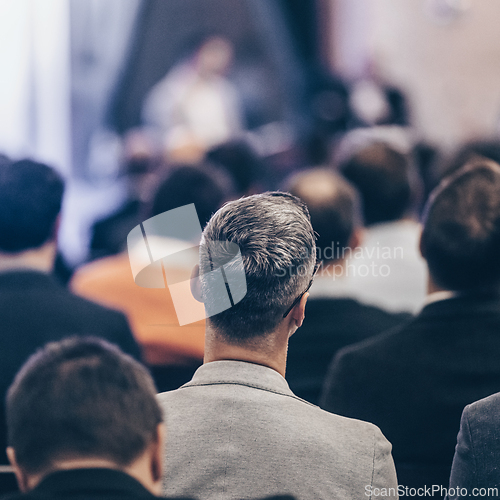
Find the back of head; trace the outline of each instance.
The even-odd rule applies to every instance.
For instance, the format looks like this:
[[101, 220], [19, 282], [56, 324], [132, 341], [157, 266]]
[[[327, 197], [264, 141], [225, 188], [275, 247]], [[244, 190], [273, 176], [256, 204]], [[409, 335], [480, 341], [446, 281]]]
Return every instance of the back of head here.
[[261, 169], [260, 160], [257, 155], [246, 141], [239, 139], [234, 139], [218, 145], [208, 151], [206, 156], [207, 160], [220, 164], [228, 171], [234, 180], [237, 190], [240, 195], [247, 195], [256, 181]]
[[412, 200], [412, 192], [409, 157], [383, 142], [375, 142], [357, 151], [354, 155], [342, 163], [340, 167], [343, 174], [359, 191], [362, 197], [364, 222], [367, 226], [379, 223], [397, 220], [403, 217], [410, 208]]
[[319, 260], [330, 261], [336, 260], [338, 254], [337, 249], [342, 249], [349, 245], [355, 227], [360, 225], [359, 201], [357, 192], [347, 181], [340, 176], [327, 169], [318, 168], [292, 175], [287, 184], [287, 190], [305, 202], [309, 211], [313, 229], [318, 235], [316, 242], [317, 256]]
[[0, 163], [0, 252], [15, 253], [39, 247], [55, 236], [55, 223], [61, 208], [64, 186], [64, 182], [58, 173], [46, 165], [29, 160]]
[[424, 226], [421, 243], [422, 252], [428, 264], [430, 274], [436, 283], [444, 289], [462, 291], [497, 286], [500, 282], [500, 166], [493, 162], [485, 160], [467, 165], [442, 181], [431, 195], [424, 214]]
[[231, 197], [233, 190], [231, 181], [225, 173], [209, 164], [201, 165], [181, 165], [174, 167], [159, 187], [153, 201], [151, 217], [188, 204], [194, 203], [202, 227], [207, 223], [213, 213], [226, 201]]
[[439, 173], [439, 180], [453, 173], [470, 162], [482, 159], [488, 159], [500, 164], [500, 140], [496, 139], [484, 139], [480, 140], [475, 140], [467, 142], [461, 145], [442, 167]]
[[156, 400], [156, 391], [152, 379], [144, 367], [114, 346], [98, 339], [76, 337], [48, 344], [29, 359], [17, 375], [8, 392], [6, 404], [8, 435], [8, 444], [15, 449], [17, 464], [30, 474], [44, 474], [51, 471], [55, 464], [67, 460], [90, 458], [108, 459], [120, 467], [126, 467], [143, 452], [156, 435], [157, 426], [162, 420], [162, 414]]
[[[212, 217], [203, 232], [203, 242], [229, 242], [238, 245], [242, 258], [246, 280], [247, 292], [244, 298], [230, 308], [209, 318], [207, 322], [228, 342], [236, 343], [265, 336], [274, 330], [283, 318], [283, 314], [296, 298], [306, 287], [312, 276], [315, 263], [315, 250], [314, 235], [307, 208], [301, 200], [287, 193], [271, 192], [243, 198], [227, 203]], [[200, 256], [200, 277], [205, 303], [218, 299], [211, 294], [216, 287], [213, 281], [215, 273], [210, 273], [214, 261], [224, 261], [224, 257], [203, 252], [203, 244]], [[215, 245], [217, 251], [223, 253], [223, 245]]]

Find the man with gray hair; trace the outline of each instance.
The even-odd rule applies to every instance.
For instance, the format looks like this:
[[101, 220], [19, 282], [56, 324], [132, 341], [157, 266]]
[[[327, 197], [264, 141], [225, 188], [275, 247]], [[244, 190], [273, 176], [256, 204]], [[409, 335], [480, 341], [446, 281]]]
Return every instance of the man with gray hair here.
[[[314, 234], [307, 209], [299, 199], [287, 193], [272, 192], [243, 198], [226, 204], [210, 220], [203, 233], [198, 293], [203, 299], [207, 313], [204, 365], [199, 368], [190, 382], [176, 390], [159, 395], [160, 404], [165, 409], [168, 434], [164, 490], [165, 496], [188, 496], [207, 499], [249, 498], [277, 494], [292, 494], [297, 500], [322, 499], [397, 498], [397, 483], [390, 445], [378, 428], [371, 424], [330, 414], [294, 395], [285, 380], [288, 339], [304, 321], [306, 301], [316, 268]], [[239, 248], [241, 259], [233, 259], [225, 268], [224, 276], [234, 276], [239, 261], [246, 278], [246, 293], [241, 300], [222, 312], [211, 315], [220, 299], [213, 282], [215, 263], [223, 262], [226, 242]], [[226, 289], [233, 291], [229, 278]]]

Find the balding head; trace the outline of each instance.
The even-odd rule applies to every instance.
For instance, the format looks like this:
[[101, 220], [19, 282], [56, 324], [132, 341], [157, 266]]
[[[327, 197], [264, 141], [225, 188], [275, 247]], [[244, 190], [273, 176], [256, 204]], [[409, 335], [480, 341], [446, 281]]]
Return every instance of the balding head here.
[[287, 184], [287, 190], [304, 201], [308, 208], [313, 228], [319, 236], [316, 243], [318, 258], [324, 261], [331, 261], [336, 260], [337, 250], [349, 246], [353, 233], [360, 224], [359, 196], [353, 186], [340, 176], [325, 168], [318, 168], [298, 173], [291, 177]]

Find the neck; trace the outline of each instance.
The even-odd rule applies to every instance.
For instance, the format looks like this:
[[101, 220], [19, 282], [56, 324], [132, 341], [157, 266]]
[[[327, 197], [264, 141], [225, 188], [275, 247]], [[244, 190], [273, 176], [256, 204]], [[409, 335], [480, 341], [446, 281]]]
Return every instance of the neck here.
[[430, 274], [429, 275], [427, 285], [427, 295], [429, 295], [433, 293], [439, 292], [450, 291], [448, 290], [443, 288], [436, 284], [436, 283]]
[[16, 253], [4, 253], [0, 252], [0, 272], [5, 271], [21, 269], [31, 269], [46, 273], [51, 273], [56, 253], [56, 245], [55, 241], [50, 241], [37, 248]]
[[276, 371], [285, 377], [288, 342], [288, 333], [281, 328], [268, 334], [265, 338], [252, 339], [238, 344], [233, 344], [229, 343], [221, 335], [216, 332], [207, 323], [206, 328], [206, 333], [204, 363], [225, 360], [229, 360], [244, 361], [269, 367]]
[[54, 463], [50, 470], [37, 474], [29, 474], [26, 478], [25, 486], [20, 488], [24, 491], [29, 491], [36, 487], [44, 478], [50, 474], [55, 472], [76, 469], [101, 468], [106, 468], [117, 469], [116, 465], [109, 461], [104, 459], [76, 459], [74, 460], [66, 460], [68, 461]]
[[80, 469], [100, 468], [118, 470], [123, 472], [134, 478], [152, 493], [157, 495], [161, 494], [161, 484], [152, 477], [149, 460], [149, 456], [141, 456], [130, 465], [125, 467], [121, 467], [114, 462], [106, 459], [94, 458], [85, 459], [85, 458], [63, 461], [54, 463], [50, 470], [40, 474], [32, 475], [27, 476], [25, 486], [22, 491], [30, 491], [38, 485], [44, 477], [53, 472]]

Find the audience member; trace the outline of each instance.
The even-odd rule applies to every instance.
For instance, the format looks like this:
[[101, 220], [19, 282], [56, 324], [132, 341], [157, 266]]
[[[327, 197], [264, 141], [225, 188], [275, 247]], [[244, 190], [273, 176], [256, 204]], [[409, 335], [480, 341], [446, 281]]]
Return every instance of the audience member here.
[[[157, 384], [161, 390], [173, 389], [190, 379], [196, 368], [200, 365], [203, 358], [205, 323], [201, 321], [180, 327], [168, 288], [142, 288], [135, 284], [131, 271], [128, 253], [126, 251], [117, 255], [105, 258], [82, 267], [76, 272], [71, 284], [74, 292], [87, 298], [124, 311], [128, 316], [135, 336], [142, 347], [145, 361], [153, 368]], [[154, 198], [150, 212], [150, 217], [194, 202], [202, 227], [206, 224], [212, 215], [231, 195], [232, 189], [227, 175], [206, 164], [201, 166], [180, 166], [174, 168], [159, 187]], [[177, 241], [165, 243], [173, 248]], [[162, 369], [166, 364], [177, 368]], [[192, 245], [199, 245], [198, 240]]]
[[488, 159], [500, 164], [500, 140], [493, 138], [484, 138], [468, 141], [461, 144], [453, 153], [450, 157], [443, 160], [438, 164], [434, 170], [434, 182], [436, 186], [441, 179], [453, 173], [469, 162], [482, 159]]
[[158, 183], [159, 171], [165, 167], [159, 159], [148, 136], [140, 131], [133, 129], [126, 134], [123, 144], [122, 178], [126, 189], [126, 197], [122, 205], [118, 207], [111, 213], [96, 221], [91, 228], [91, 234], [88, 260], [93, 260], [107, 256], [117, 254], [124, 250], [126, 246], [127, 236], [132, 229], [143, 220], [145, 209], [151, 201], [154, 191], [153, 186]]
[[498, 466], [500, 462], [500, 424], [498, 418], [500, 410], [500, 392], [467, 406], [463, 412], [451, 472], [448, 496], [450, 500], [461, 498], [476, 498], [479, 496], [500, 498], [500, 470]]
[[208, 151], [206, 155], [206, 160], [219, 165], [226, 169], [234, 180], [236, 191], [239, 196], [253, 194], [259, 191], [265, 177], [265, 172], [261, 160], [247, 141], [240, 139], [235, 139], [216, 146]]
[[376, 79], [370, 78], [356, 81], [351, 87], [349, 99], [349, 103], [352, 110], [350, 127], [371, 127], [379, 125], [388, 125], [407, 126], [410, 119], [407, 99], [404, 93], [398, 88]]
[[17, 375], [8, 392], [6, 406], [9, 447], [7, 453], [15, 472], [21, 493], [8, 498], [31, 499], [43, 498], [76, 499], [87, 498], [112, 499], [155, 498], [161, 491], [163, 447], [165, 432], [161, 410], [156, 399], [156, 390], [150, 375], [144, 367], [114, 346], [96, 338], [72, 338], [50, 343], [29, 358]]
[[372, 422], [380, 427], [392, 444], [400, 485], [412, 486], [447, 485], [460, 416], [465, 405], [496, 392], [500, 391], [500, 335], [500, 299], [498, 289], [500, 281], [500, 167], [493, 162], [485, 161], [465, 167], [443, 181], [433, 193], [426, 209], [420, 248], [429, 268], [429, 293], [427, 304], [416, 318], [404, 326], [340, 351], [330, 367], [322, 398], [322, 407], [338, 414]]
[[229, 268], [246, 274], [246, 296], [232, 307], [207, 319], [204, 365], [199, 368], [191, 381], [177, 390], [159, 395], [160, 404], [166, 411], [166, 421], [169, 431], [164, 490], [167, 495], [188, 495], [203, 499], [238, 498], [288, 493], [299, 499], [362, 498], [368, 490], [372, 498], [387, 497], [381, 488], [391, 488], [394, 495], [397, 484], [389, 443], [374, 425], [330, 414], [300, 399], [291, 392], [284, 377], [288, 339], [302, 325], [306, 302], [315, 267], [315, 251], [314, 234], [305, 205], [291, 194], [275, 192], [252, 196], [228, 203], [213, 216], [203, 232], [203, 240], [211, 252], [200, 251], [200, 278], [194, 294], [202, 297], [208, 312], [220, 297], [215, 291], [211, 263], [227, 255], [222, 244], [221, 252], [208, 243], [216, 241], [231, 242], [239, 247], [243, 263]]
[[[438, 184], [435, 179], [436, 177], [436, 167], [439, 163], [441, 159], [441, 152], [439, 147], [435, 144], [424, 140], [420, 140], [414, 144], [411, 150], [411, 154], [418, 172], [418, 175], [421, 180], [421, 194], [418, 205], [418, 213], [421, 215], [427, 200], [431, 192]], [[462, 162], [461, 165], [462, 166], [467, 162]]]
[[[58, 224], [64, 187], [63, 180], [54, 170], [45, 165], [28, 160], [0, 165], [0, 316], [2, 320], [2, 334], [0, 340], [0, 394], [4, 395], [16, 372], [28, 356], [38, 347], [52, 340], [58, 340], [69, 334], [95, 334], [117, 344], [125, 351], [138, 358], [140, 353], [124, 315], [88, 301], [72, 294], [49, 275], [52, 269], [56, 253]], [[5, 450], [4, 406], [2, 401], [0, 417], [0, 449]]]
[[308, 208], [313, 228], [318, 235], [316, 242], [317, 257], [323, 263], [310, 290], [310, 298], [307, 305], [307, 316], [298, 334], [293, 336], [289, 342], [286, 377], [290, 387], [295, 394], [311, 403], [318, 404], [322, 385], [331, 359], [340, 348], [391, 328], [409, 318], [407, 314], [393, 314], [378, 308], [360, 303], [349, 289], [349, 279], [345, 277], [350, 258], [362, 241], [360, 209], [358, 195], [353, 187], [341, 177], [326, 169], [319, 168], [296, 174], [287, 182], [287, 190], [304, 201]]
[[350, 275], [352, 286], [357, 290], [359, 299], [367, 303], [392, 311], [417, 311], [422, 305], [425, 299], [426, 287], [426, 269], [425, 264], [418, 251], [418, 242], [421, 229], [412, 210], [415, 203], [416, 182], [413, 178], [408, 155], [401, 152], [387, 142], [373, 141], [354, 150], [353, 154], [341, 163], [340, 168], [345, 177], [360, 191], [362, 198], [364, 221], [367, 228], [362, 248], [357, 252]]

